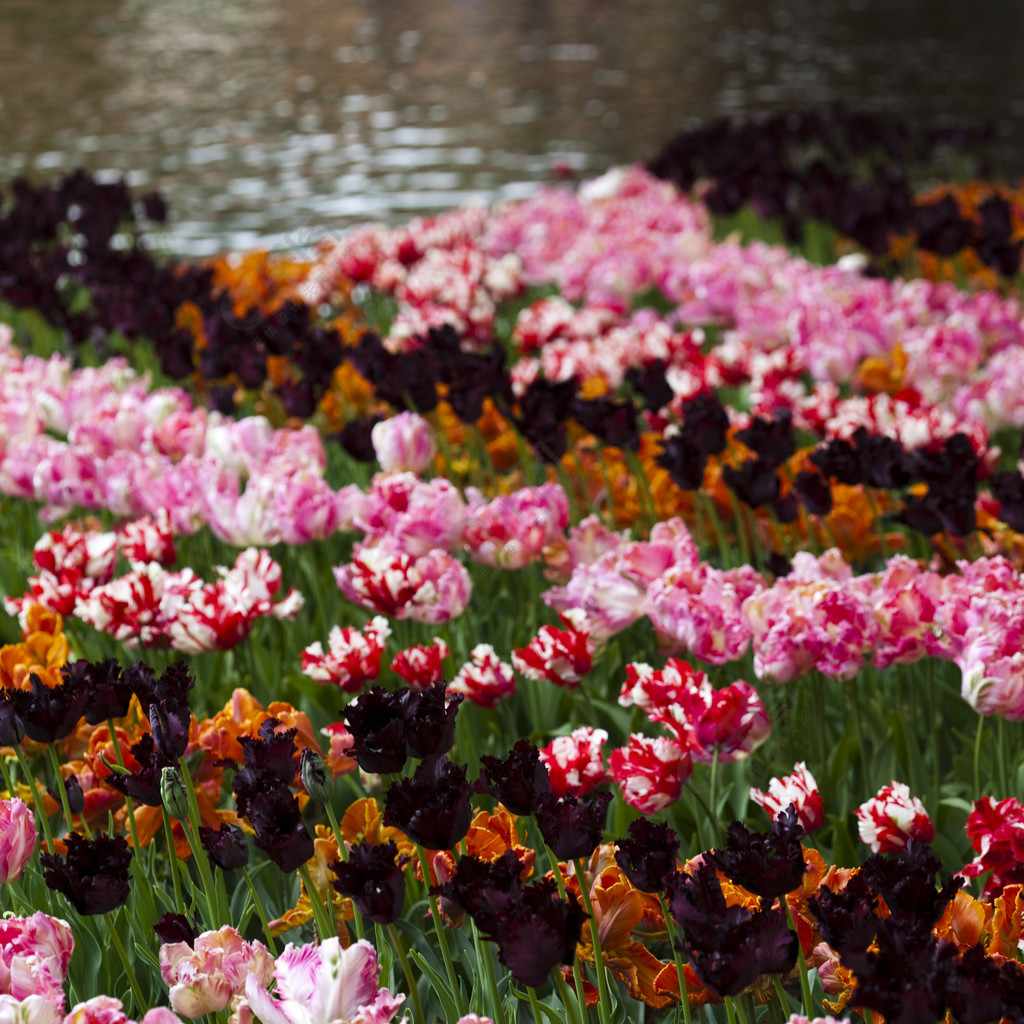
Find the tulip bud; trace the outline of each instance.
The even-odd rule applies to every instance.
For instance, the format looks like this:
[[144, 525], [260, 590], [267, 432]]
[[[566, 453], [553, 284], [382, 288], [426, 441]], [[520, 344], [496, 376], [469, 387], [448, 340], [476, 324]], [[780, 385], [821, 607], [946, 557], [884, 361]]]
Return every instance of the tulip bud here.
[[302, 782], [310, 796], [319, 803], [326, 804], [330, 802], [333, 785], [333, 779], [322, 757], [310, 748], [304, 748], [301, 755], [300, 766], [300, 774]]
[[167, 766], [162, 769], [160, 788], [160, 793], [163, 804], [171, 816], [184, 822], [189, 816], [189, 801], [180, 772], [174, 766]]

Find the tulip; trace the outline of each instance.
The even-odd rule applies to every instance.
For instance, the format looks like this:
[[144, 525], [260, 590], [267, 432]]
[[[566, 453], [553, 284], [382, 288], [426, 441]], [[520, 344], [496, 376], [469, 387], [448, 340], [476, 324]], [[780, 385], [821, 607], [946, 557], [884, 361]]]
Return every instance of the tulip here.
[[337, 937], [329, 937], [318, 945], [312, 944], [296, 947], [290, 943], [277, 959], [273, 974], [277, 983], [272, 996], [253, 974], [245, 982], [245, 995], [255, 1014], [263, 1024], [330, 1024], [343, 1021], [358, 1021], [362, 1024], [384, 1024], [393, 1019], [405, 996], [393, 996], [388, 989], [377, 989], [380, 970], [374, 948], [363, 939], [343, 950]]
[[21, 799], [0, 800], [0, 883], [6, 883], [20, 879], [27, 863], [34, 851], [37, 838], [37, 831], [33, 812]]
[[402, 412], [373, 426], [371, 433], [372, 446], [384, 473], [405, 472], [421, 474], [429, 468], [437, 452], [437, 447], [429, 424], [424, 418], [413, 412]]
[[180, 942], [162, 944], [159, 953], [161, 975], [169, 987], [171, 1006], [175, 1012], [191, 1018], [195, 1018], [226, 1009], [244, 990], [247, 976], [251, 973], [262, 987], [269, 983], [273, 969], [273, 959], [266, 947], [258, 941], [246, 942], [235, 928], [226, 925], [217, 931], [207, 931], [199, 935], [192, 944]]

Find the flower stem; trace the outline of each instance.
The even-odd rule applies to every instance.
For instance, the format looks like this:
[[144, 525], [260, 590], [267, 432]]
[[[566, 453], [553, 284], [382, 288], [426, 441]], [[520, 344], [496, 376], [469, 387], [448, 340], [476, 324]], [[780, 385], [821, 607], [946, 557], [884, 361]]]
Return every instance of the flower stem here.
[[[62, 774], [54, 743], [50, 741], [47, 745], [50, 759], [56, 778], [56, 787], [60, 798], [68, 833], [75, 831], [67, 790]], [[87, 837], [92, 838], [90, 829], [83, 816], [80, 817]]]
[[221, 907], [217, 888], [215, 884], [208, 856], [200, 841], [197, 829], [201, 819], [194, 787], [183, 755], [179, 760], [180, 772], [189, 807], [188, 816], [181, 823], [187, 839], [192, 850], [204, 890], [209, 920], [209, 927], [213, 930], [229, 922], [230, 915], [228, 907]]
[[[574, 955], [572, 966], [574, 982], [581, 1024], [587, 1024], [588, 1018], [585, 990], [578, 955]], [[552, 872], [556, 882], [561, 900], [567, 900], [566, 889], [557, 858], [547, 843], [542, 840], [546, 854], [551, 865]]]
[[184, 916], [186, 912], [184, 904], [179, 876], [178, 858], [175, 848], [171, 819], [165, 807], [161, 809], [165, 837], [168, 849], [169, 865], [171, 873], [175, 902], [178, 912]]
[[426, 851], [417, 844], [417, 850], [424, 880], [424, 885], [428, 893], [435, 930], [449, 982], [452, 997], [460, 1018], [466, 1015], [466, 1011], [461, 992], [456, 977], [447, 938], [443, 929], [437, 897], [429, 894], [431, 876]]
[[[132, 797], [126, 795], [126, 815], [132, 840], [133, 850], [139, 850], [139, 842], [134, 811], [134, 803]], [[113, 719], [108, 719], [108, 728], [110, 732], [111, 743], [113, 747], [116, 760], [119, 767], [124, 768], [124, 760]]]
[[675, 936], [675, 927], [668, 907], [663, 896], [659, 893], [658, 898], [665, 921], [676, 967], [679, 991], [685, 1024], [691, 1024], [691, 1016], [685, 972], [680, 952], [677, 946]]
[[472, 925], [478, 960], [483, 966], [485, 981], [492, 1006], [491, 1010], [495, 1024], [506, 1024], [504, 1009], [496, 983], [490, 948], [482, 948], [476, 923]]
[[802, 946], [799, 940], [799, 933], [787, 897], [783, 894], [781, 901], [785, 909], [789, 926], [796, 934], [798, 943], [797, 949], [799, 974], [803, 1004], [803, 1011], [805, 1015], [811, 1016], [813, 1012], [812, 998], [809, 981], [807, 975], [807, 968]]
[[35, 777], [30, 770], [20, 745], [14, 747], [20, 769], [25, 778], [26, 783], [31, 790], [36, 812], [40, 821], [48, 848], [51, 853], [55, 851], [53, 836], [48, 817], [46, 813]]
[[307, 893], [313, 913], [315, 923], [320, 936], [320, 941], [337, 934], [337, 930], [332, 919], [334, 915], [325, 908], [319, 892], [314, 885], [309, 870], [308, 864], [304, 863], [297, 869]]
[[782, 984], [781, 977], [777, 974], [772, 974], [771, 977], [776, 994], [778, 998], [782, 1014], [787, 1020], [791, 1015], [789, 998]]
[[576, 872], [585, 909], [589, 919], [591, 941], [593, 946], [599, 993], [599, 1002], [598, 1009], [602, 1024], [610, 1024], [611, 999], [605, 967], [603, 960], [599, 929], [585, 877], [582, 858], [577, 858], [575, 862]]
[[[348, 851], [342, 835], [339, 821], [331, 803], [327, 801], [324, 805], [339, 851], [339, 859], [343, 862], [348, 861]], [[353, 919], [357, 940], [366, 937], [361, 913], [353, 901]]]
[[13, 799], [16, 795], [14, 783], [10, 770], [5, 757], [0, 756], [0, 767], [9, 798]]
[[386, 927], [391, 943], [394, 948], [404, 974], [414, 1010], [415, 1018], [418, 1024], [427, 1024], [417, 987], [413, 977], [408, 959], [402, 946], [400, 937], [393, 923], [389, 923]]
[[[544, 1024], [544, 1018], [541, 1012], [539, 1003], [534, 988], [530, 986], [525, 986], [533, 1013], [534, 1024]], [[561, 985], [565, 985], [564, 978]]]
[[983, 716], [979, 714], [978, 722], [978, 726], [975, 739], [973, 764], [974, 774], [974, 792], [980, 795], [983, 791], [981, 786], [980, 775], [980, 767], [981, 747], [985, 720]]
[[105, 913], [104, 917], [111, 940], [120, 958], [139, 1013], [144, 1012], [147, 1008], [147, 1004], [142, 992], [131, 962], [128, 957], [119, 933], [113, 922], [113, 917], [112, 913]]
[[267, 917], [261, 900], [259, 897], [254, 884], [247, 868], [242, 866], [242, 872], [262, 925], [267, 946], [273, 956], [276, 958], [277, 954], [276, 943], [270, 929]]

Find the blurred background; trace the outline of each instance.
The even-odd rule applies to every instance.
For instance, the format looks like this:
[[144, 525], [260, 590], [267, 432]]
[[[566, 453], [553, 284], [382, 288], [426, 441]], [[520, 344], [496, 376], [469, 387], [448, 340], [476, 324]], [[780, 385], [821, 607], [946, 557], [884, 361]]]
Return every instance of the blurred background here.
[[318, 236], [367, 220], [397, 222], [469, 201], [522, 197], [560, 176], [596, 175], [612, 164], [650, 160], [672, 135], [722, 115], [748, 115], [842, 101], [855, 110], [899, 115], [917, 124], [953, 120], [992, 125], [995, 176], [1014, 178], [1024, 173], [1024, 4], [1006, 0], [953, 3], [913, 0], [330, 0], [0, 0], [0, 182], [19, 174], [47, 180], [80, 165], [166, 194], [172, 220], [158, 244], [186, 256], [255, 246], [300, 247]]

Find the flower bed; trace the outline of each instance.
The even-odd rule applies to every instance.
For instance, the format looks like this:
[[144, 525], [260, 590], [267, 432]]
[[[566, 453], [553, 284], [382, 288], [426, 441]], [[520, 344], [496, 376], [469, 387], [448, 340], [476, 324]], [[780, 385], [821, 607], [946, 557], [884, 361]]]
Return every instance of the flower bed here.
[[[0, 1005], [12, 1020], [301, 1022], [472, 1021], [801, 1020], [828, 1014], [894, 1022], [1024, 1020], [1021, 723], [1024, 716], [1024, 477], [1017, 462], [1024, 416], [1024, 322], [1015, 296], [932, 281], [871, 278], [856, 254], [823, 266], [764, 242], [718, 241], [702, 202], [635, 166], [517, 204], [460, 210], [397, 228], [368, 225], [302, 262], [255, 257], [160, 273], [151, 350], [136, 309], [107, 344], [131, 358], [31, 354], [0, 328], [0, 487], [4, 533], [0, 740], [7, 799], [0, 804], [0, 898], [13, 915], [0, 924]], [[113, 283], [83, 274], [93, 327], [112, 332]], [[91, 258], [113, 266], [110, 220], [86, 221]], [[61, 339], [21, 311], [42, 352]], [[24, 311], [30, 304], [0, 271], [0, 294]], [[89, 204], [81, 181], [57, 194]], [[70, 304], [48, 319], [70, 332]]]

